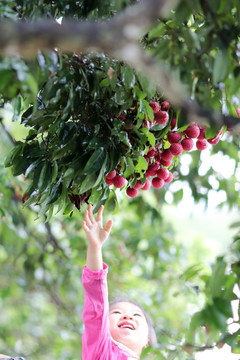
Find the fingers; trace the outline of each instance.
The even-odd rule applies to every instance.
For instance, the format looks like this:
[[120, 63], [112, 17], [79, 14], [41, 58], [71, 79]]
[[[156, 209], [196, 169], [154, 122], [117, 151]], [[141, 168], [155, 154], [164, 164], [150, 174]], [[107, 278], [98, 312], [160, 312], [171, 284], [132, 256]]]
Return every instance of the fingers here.
[[92, 209], [92, 205], [90, 203], [88, 206], [88, 215], [89, 219], [91, 222], [92, 223], [96, 222], [95, 221], [95, 219], [93, 215]]
[[109, 220], [106, 225], [104, 229], [107, 233], [110, 233], [113, 223], [113, 221], [111, 220]]
[[104, 207], [105, 206], [101, 205], [98, 211], [97, 216], [97, 220], [99, 223], [100, 221], [102, 225], [102, 216]]
[[87, 226], [85, 221], [83, 221], [82, 226], [84, 230], [86, 233], [90, 231], [89, 230], [88, 226]]
[[92, 223], [90, 215], [91, 210], [90, 206], [90, 204], [88, 208], [84, 213], [84, 217], [86, 224], [89, 228], [92, 226]]

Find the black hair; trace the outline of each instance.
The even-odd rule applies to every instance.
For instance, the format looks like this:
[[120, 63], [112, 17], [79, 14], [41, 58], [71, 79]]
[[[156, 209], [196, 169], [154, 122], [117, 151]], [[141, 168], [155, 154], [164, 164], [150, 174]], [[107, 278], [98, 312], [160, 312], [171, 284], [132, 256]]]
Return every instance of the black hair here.
[[119, 298], [116, 298], [109, 303], [109, 308], [113, 305], [117, 303], [125, 302], [133, 304], [139, 308], [142, 312], [146, 320], [148, 327], [148, 333], [149, 343], [151, 344], [155, 344], [157, 343], [157, 339], [155, 331], [153, 325], [153, 323], [150, 317], [145, 310], [142, 305], [135, 301], [134, 300], [122, 297], [117, 297]]

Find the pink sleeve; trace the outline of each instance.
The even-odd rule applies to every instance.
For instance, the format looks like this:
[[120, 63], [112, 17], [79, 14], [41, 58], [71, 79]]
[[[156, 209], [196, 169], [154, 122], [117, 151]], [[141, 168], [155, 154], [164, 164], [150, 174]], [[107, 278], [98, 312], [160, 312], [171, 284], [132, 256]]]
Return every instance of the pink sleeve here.
[[84, 331], [82, 342], [83, 346], [83, 360], [91, 360], [100, 358], [100, 354], [102, 355], [110, 350], [111, 346], [110, 345], [111, 341], [108, 320], [108, 301], [107, 276], [108, 268], [105, 263], [103, 270], [93, 271], [84, 266], [82, 277], [83, 286], [85, 290], [85, 300], [83, 313]]

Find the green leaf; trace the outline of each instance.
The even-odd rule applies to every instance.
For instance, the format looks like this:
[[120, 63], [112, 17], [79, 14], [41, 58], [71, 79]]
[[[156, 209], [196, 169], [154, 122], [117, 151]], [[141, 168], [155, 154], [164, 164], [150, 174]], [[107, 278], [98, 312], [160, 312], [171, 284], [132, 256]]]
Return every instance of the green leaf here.
[[128, 134], [126, 131], [120, 131], [118, 134], [120, 140], [126, 145], [130, 148], [132, 148], [132, 145], [129, 139]]
[[5, 160], [5, 167], [9, 167], [12, 166], [15, 159], [22, 151], [24, 147], [24, 145], [25, 144], [21, 143], [17, 145], [10, 151], [10, 152], [7, 156]]
[[136, 166], [135, 167], [135, 172], [138, 173], [142, 173], [143, 170], [147, 170], [148, 166], [148, 161], [147, 163], [146, 159], [142, 156], [138, 158], [138, 161]]
[[133, 69], [128, 66], [124, 65], [121, 68], [122, 77], [124, 84], [128, 89], [132, 88], [135, 84], [135, 75]]
[[60, 178], [57, 183], [52, 186], [49, 196], [47, 204], [52, 204], [58, 199], [61, 194], [62, 190], [62, 179]]
[[94, 187], [94, 186], [98, 179], [98, 174], [96, 173], [91, 173], [87, 175], [86, 175], [82, 183], [81, 184], [79, 193], [81, 194], [84, 193]]
[[154, 114], [153, 110], [149, 104], [146, 100], [141, 101], [143, 102], [145, 109], [146, 113], [147, 111], [147, 116], [151, 121], [152, 123], [154, 119]]
[[119, 105], [124, 105], [126, 103], [128, 96], [127, 92], [126, 91], [123, 87], [118, 87], [116, 90], [116, 92], [114, 96], [114, 98], [115, 102]]
[[127, 163], [127, 167], [125, 171], [123, 176], [125, 177], [123, 178], [127, 178], [134, 173], [135, 169], [133, 161], [130, 157], [127, 157], [126, 159]]
[[40, 175], [38, 185], [39, 190], [42, 191], [49, 185], [49, 187], [52, 181], [52, 171], [51, 162], [50, 164], [47, 160], [46, 162], [44, 162]]
[[152, 98], [156, 92], [156, 85], [147, 77], [139, 73], [138, 74], [138, 78], [142, 88], [142, 91], [150, 98]]
[[58, 173], [58, 164], [56, 160], [54, 160], [52, 164], [52, 183], [54, 183], [57, 177]]
[[86, 166], [84, 167], [83, 172], [89, 175], [93, 173], [94, 173], [101, 168], [104, 162], [106, 156], [106, 152], [104, 148], [102, 147], [97, 149], [92, 153], [92, 154], [87, 162]]
[[227, 50], [226, 49], [222, 50], [219, 49], [216, 56], [214, 63], [213, 70], [213, 83], [216, 84], [219, 82], [224, 80], [227, 74], [228, 67], [229, 61], [229, 55]]
[[156, 139], [155, 137], [147, 128], [143, 127], [142, 129], [141, 127], [141, 132], [143, 132], [146, 136], [151, 146], [154, 147], [156, 143]]
[[13, 176], [17, 176], [25, 173], [25, 172], [29, 166], [32, 162], [32, 160], [23, 156], [24, 155], [20, 155], [17, 159], [17, 162], [15, 158], [14, 160], [15, 160], [12, 167], [12, 172]]

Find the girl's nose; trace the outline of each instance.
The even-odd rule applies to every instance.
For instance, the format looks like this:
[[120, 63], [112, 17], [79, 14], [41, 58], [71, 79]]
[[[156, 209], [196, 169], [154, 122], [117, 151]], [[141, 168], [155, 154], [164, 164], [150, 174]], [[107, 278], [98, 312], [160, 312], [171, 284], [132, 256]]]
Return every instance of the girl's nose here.
[[133, 316], [129, 314], [123, 314], [123, 317], [122, 315], [123, 319], [131, 319], [132, 321], [133, 317]]

